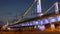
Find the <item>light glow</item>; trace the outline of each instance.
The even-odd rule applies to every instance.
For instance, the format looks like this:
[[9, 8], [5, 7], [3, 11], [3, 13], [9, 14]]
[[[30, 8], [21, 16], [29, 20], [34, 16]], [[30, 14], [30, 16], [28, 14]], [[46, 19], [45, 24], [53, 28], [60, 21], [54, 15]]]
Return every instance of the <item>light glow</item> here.
[[51, 24], [51, 28], [55, 28], [55, 25], [53, 24]]
[[54, 17], [50, 17], [49, 20], [51, 22], [56, 22], [56, 19]]
[[30, 22], [28, 22], [16, 25], [14, 26], [28, 26], [37, 25], [41, 25], [50, 23], [58, 21], [60, 21], [60, 16], [55, 16], [57, 17], [50, 17], [45, 19], [32, 21]]
[[44, 25], [38, 25], [38, 28], [42, 31], [44, 31], [45, 27]]

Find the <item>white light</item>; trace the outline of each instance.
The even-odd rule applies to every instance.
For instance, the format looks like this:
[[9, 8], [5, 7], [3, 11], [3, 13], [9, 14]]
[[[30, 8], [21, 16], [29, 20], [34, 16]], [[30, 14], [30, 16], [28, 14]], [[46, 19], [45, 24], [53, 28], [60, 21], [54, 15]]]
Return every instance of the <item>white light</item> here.
[[42, 21], [38, 20], [38, 24], [41, 24], [41, 22]]
[[31, 25], [32, 25], [32, 23], [28, 23]]
[[55, 12], [56, 14], [60, 12], [59, 11], [58, 2], [56, 2], [55, 5]]
[[40, 13], [42, 14], [38, 14], [38, 16], [42, 16], [44, 14]]
[[40, 22], [41, 25], [44, 24], [42, 19]]
[[36, 28], [36, 26], [33, 27]]
[[44, 24], [45, 24], [49, 23], [48, 19], [44, 19]]
[[50, 17], [49, 20], [51, 22], [56, 22], [56, 19], [54, 17]]
[[43, 15], [40, 13], [42, 12], [41, 9], [41, 0], [37, 0], [37, 10], [38, 16], [39, 16]]
[[20, 25], [25, 26], [24, 22], [23, 24]]
[[37, 13], [41, 13], [41, 0], [38, 0], [37, 5]]
[[11, 28], [8, 28], [8, 30], [11, 30]]
[[38, 28], [42, 31], [44, 31], [45, 27], [44, 25], [38, 25]]
[[53, 24], [51, 24], [51, 28], [55, 28], [55, 25]]
[[57, 20], [60, 21], [60, 16], [57, 16]]
[[38, 21], [34, 22], [37, 24], [38, 24]]
[[29, 26], [29, 23], [26, 24]]
[[51, 22], [55, 22], [56, 20], [55, 19], [51, 19]]

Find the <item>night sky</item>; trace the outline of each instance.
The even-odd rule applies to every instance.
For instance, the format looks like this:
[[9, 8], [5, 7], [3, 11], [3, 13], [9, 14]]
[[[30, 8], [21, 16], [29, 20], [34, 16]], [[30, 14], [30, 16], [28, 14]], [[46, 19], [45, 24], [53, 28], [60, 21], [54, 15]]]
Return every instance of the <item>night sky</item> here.
[[[9, 16], [10, 20], [15, 18], [17, 12], [19, 17], [20, 16], [21, 16], [29, 5], [30, 5], [33, 0], [0, 0], [0, 20], [6, 21], [8, 18]], [[43, 11], [47, 10], [51, 5], [52, 7], [52, 3], [53, 5], [56, 1], [59, 2], [60, 2], [60, 0], [42, 0], [42, 11]]]

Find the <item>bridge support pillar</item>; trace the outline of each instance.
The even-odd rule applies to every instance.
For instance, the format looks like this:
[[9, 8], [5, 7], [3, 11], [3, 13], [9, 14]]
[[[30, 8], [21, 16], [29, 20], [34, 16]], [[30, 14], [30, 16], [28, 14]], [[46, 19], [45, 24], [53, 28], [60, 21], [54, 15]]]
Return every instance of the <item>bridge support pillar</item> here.
[[42, 13], [41, 4], [41, 0], [37, 0], [37, 12], [38, 16], [42, 16], [43, 14]]
[[58, 2], [56, 2], [55, 5], [55, 13], [58, 14], [59, 13]]
[[55, 25], [53, 24], [51, 24], [51, 30], [53, 31], [55, 29]]
[[51, 28], [55, 28], [55, 25], [53, 24], [51, 24]]
[[37, 26], [34, 26], [34, 28], [37, 28]]
[[42, 31], [46, 30], [45, 29], [45, 25], [38, 25], [38, 28]]

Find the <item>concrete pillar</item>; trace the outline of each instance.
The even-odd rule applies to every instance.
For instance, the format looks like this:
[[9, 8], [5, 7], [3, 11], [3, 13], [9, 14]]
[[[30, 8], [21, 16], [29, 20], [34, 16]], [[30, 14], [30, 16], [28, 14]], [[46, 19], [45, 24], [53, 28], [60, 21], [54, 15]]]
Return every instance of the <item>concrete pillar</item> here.
[[59, 13], [58, 2], [56, 2], [55, 5], [55, 13], [58, 14]]
[[34, 28], [37, 28], [37, 26], [34, 26]]
[[53, 24], [51, 24], [51, 28], [55, 28], [55, 25]]
[[38, 25], [38, 28], [42, 31], [46, 30], [45, 29], [45, 25]]
[[44, 14], [40, 13], [42, 12], [41, 9], [41, 0], [37, 0], [37, 12], [38, 16], [42, 16]]

